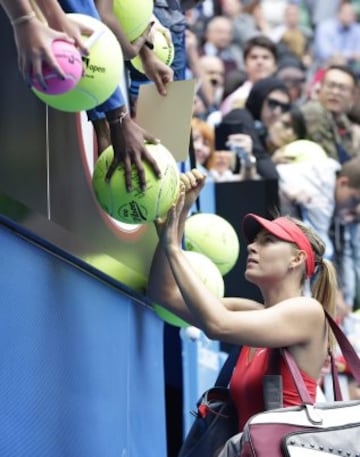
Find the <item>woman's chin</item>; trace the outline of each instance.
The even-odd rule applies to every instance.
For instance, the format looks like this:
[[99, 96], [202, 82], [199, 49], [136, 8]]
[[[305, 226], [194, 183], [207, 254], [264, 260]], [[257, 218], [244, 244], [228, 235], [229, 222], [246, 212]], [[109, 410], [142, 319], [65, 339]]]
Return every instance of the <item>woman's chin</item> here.
[[252, 284], [256, 284], [256, 280], [255, 276], [252, 272], [247, 269], [246, 270], [244, 274], [245, 279], [249, 282], [254, 283]]

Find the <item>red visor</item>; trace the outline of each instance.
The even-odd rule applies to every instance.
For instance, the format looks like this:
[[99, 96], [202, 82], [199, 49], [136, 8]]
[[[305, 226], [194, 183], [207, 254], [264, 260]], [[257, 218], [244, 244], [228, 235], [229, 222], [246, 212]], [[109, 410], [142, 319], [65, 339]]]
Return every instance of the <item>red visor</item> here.
[[294, 243], [298, 248], [306, 253], [306, 269], [307, 277], [311, 277], [313, 275], [315, 268], [315, 258], [313, 250], [309, 241], [301, 229], [292, 221], [285, 217], [280, 217], [273, 220], [272, 221], [258, 216], [252, 213], [248, 213], [243, 220], [243, 231], [248, 241], [252, 243], [259, 231], [263, 228], [270, 233], [282, 240]]

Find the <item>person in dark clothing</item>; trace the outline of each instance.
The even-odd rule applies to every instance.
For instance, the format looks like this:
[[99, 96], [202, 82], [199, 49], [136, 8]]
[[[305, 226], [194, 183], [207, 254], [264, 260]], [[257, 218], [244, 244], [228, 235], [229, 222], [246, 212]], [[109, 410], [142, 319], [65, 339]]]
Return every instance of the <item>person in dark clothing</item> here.
[[[257, 161], [257, 172], [261, 177], [271, 179], [277, 179], [278, 175], [276, 168], [272, 162], [267, 150], [266, 142], [267, 132], [270, 125], [277, 120], [282, 113], [291, 109], [290, 99], [285, 84], [275, 77], [269, 77], [256, 82], [250, 92], [244, 108], [240, 108], [234, 109], [224, 116], [221, 123], [215, 129], [215, 134], [218, 142], [216, 148], [220, 147], [221, 141], [225, 147], [227, 140], [227, 135], [235, 133], [242, 133], [250, 136], [253, 143], [253, 154]], [[237, 165], [240, 167], [240, 160]]]
[[266, 140], [268, 128], [284, 113], [290, 111], [291, 107], [290, 97], [285, 83], [275, 77], [267, 77], [256, 82], [250, 92], [245, 104], [245, 108], [251, 115], [254, 121], [254, 125], [264, 149], [266, 150]]
[[[216, 149], [221, 150], [230, 149], [227, 144], [229, 135], [239, 133], [245, 134], [251, 137], [252, 141], [252, 153], [256, 160], [256, 168], [259, 176], [266, 179], [277, 179], [278, 175], [276, 168], [269, 155], [262, 145], [254, 124], [254, 120], [249, 111], [244, 108], [238, 108], [240, 109], [235, 109], [223, 117], [222, 122], [215, 127]], [[241, 161], [238, 156], [234, 173], [239, 173], [241, 166]]]

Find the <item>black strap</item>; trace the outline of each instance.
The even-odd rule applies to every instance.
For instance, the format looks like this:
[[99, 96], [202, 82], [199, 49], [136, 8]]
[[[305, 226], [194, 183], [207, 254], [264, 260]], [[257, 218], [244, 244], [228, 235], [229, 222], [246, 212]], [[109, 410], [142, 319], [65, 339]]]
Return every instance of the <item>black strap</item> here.
[[[192, 129], [190, 132], [189, 151], [189, 157], [190, 167], [191, 169], [196, 168], [196, 160], [194, 146]], [[200, 201], [198, 196], [195, 203], [197, 212], [201, 212], [200, 209]]]
[[193, 135], [192, 128], [190, 132], [189, 151], [189, 160], [191, 169], [196, 168], [196, 160], [194, 146]]
[[218, 387], [227, 387], [229, 383], [232, 374], [241, 350], [241, 346], [234, 346], [230, 352], [217, 378], [214, 385]]

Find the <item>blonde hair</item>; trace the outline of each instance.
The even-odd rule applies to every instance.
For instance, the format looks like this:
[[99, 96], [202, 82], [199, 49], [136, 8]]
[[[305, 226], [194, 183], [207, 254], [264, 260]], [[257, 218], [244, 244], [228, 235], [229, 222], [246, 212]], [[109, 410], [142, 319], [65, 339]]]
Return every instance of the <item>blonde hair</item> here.
[[281, 41], [299, 60], [304, 56], [306, 49], [306, 43], [307, 45], [306, 38], [300, 30], [288, 30], [284, 32]]
[[[320, 302], [325, 310], [335, 319], [336, 313], [337, 293], [338, 287], [336, 270], [332, 262], [323, 258], [325, 251], [325, 244], [318, 234], [313, 229], [297, 219], [289, 217], [304, 233], [308, 239], [315, 255], [315, 262], [316, 268], [314, 276], [312, 277], [310, 286], [313, 297]], [[336, 339], [329, 328], [329, 343], [332, 348]], [[306, 276], [306, 272], [304, 268], [304, 274], [302, 280], [302, 285], [305, 285]]]

